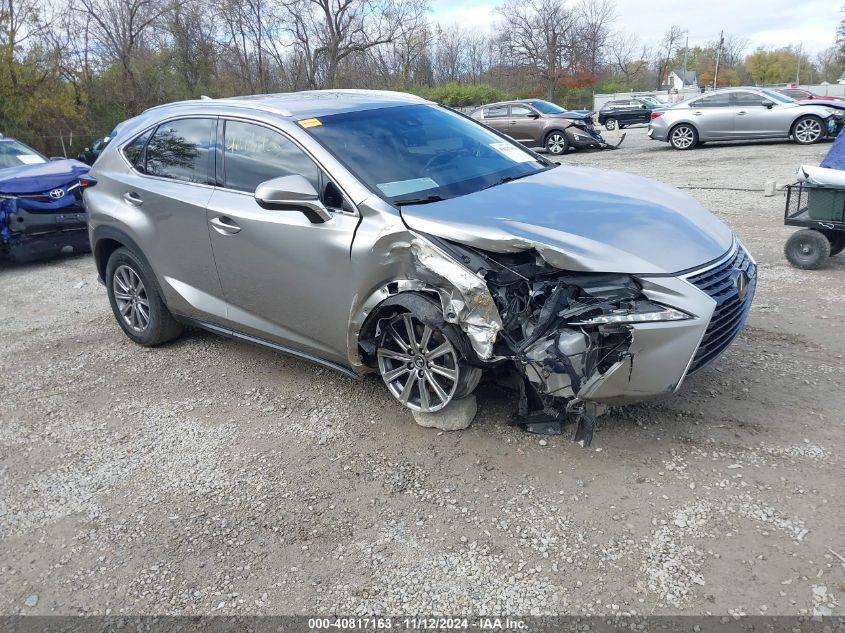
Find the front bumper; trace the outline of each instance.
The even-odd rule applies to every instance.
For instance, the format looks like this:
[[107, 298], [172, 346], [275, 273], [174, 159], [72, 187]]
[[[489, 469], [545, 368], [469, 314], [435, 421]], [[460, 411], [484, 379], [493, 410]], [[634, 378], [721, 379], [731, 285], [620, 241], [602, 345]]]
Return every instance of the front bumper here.
[[599, 132], [594, 129], [587, 129], [578, 127], [573, 125], [566, 129], [566, 134], [571, 146], [577, 149], [584, 149], [605, 148], [607, 144]]
[[694, 315], [692, 319], [671, 322], [638, 324], [631, 326], [632, 341], [627, 355], [602, 374], [590, 377], [576, 395], [583, 400], [616, 405], [641, 401], [676, 391], [686, 376], [713, 363], [737, 337], [745, 322], [756, 288], [756, 264], [741, 244], [737, 241], [730, 251], [717, 261], [694, 271], [674, 277], [639, 277], [643, 292], [649, 299]]
[[10, 260], [20, 262], [51, 257], [67, 252], [85, 252], [90, 251], [87, 229], [88, 215], [81, 202], [74, 200], [64, 206], [57, 208], [50, 208], [45, 205], [28, 205], [26, 201], [20, 201], [13, 198], [2, 198], [0, 202], [0, 257]]

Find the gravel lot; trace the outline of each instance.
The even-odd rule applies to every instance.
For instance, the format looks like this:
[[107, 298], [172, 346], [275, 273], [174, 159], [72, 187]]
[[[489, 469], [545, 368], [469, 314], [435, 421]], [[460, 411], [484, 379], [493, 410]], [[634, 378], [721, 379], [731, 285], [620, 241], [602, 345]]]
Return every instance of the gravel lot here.
[[745, 333], [714, 368], [689, 380], [677, 396], [612, 412], [600, 420], [592, 449], [579, 449], [565, 436], [550, 438], [547, 444], [506, 424], [516, 404], [511, 395], [489, 385], [480, 386], [478, 418], [469, 430], [450, 434], [422, 428], [389, 397], [379, 378], [356, 381], [294, 359], [198, 331], [155, 351], [135, 346], [119, 332], [89, 256], [0, 268], [0, 365], [0, 606], [3, 614], [284, 614], [288, 613], [477, 614], [599, 613], [782, 614], [845, 612], [845, 558], [843, 441], [845, 437], [845, 336], [845, 255], [832, 259], [824, 269], [807, 273], [789, 267], [781, 253], [791, 229], [782, 226], [782, 197], [763, 197], [764, 180], [789, 181], [800, 163], [818, 164], [829, 144], [801, 148], [790, 143], [714, 144], [686, 153], [647, 140], [643, 127], [632, 129], [619, 151], [569, 154], [565, 161], [633, 172], [683, 186], [735, 229], [759, 262], [759, 291]]

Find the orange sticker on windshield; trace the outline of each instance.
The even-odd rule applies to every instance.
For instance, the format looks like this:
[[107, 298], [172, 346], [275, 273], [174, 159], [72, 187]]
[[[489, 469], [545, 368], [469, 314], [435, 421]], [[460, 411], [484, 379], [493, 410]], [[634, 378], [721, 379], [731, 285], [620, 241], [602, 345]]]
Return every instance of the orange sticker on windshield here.
[[305, 128], [309, 128], [323, 125], [320, 120], [316, 118], [309, 118], [307, 119], [299, 120], [298, 122], [301, 127]]

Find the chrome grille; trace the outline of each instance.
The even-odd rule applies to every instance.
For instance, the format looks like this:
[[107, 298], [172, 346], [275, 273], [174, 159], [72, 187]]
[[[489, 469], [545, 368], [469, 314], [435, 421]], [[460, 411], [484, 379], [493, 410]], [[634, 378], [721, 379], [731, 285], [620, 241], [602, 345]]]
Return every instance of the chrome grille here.
[[[734, 253], [721, 262], [706, 270], [688, 275], [686, 279], [715, 300], [716, 306], [710, 322], [688, 370], [688, 375], [704, 367], [716, 359], [731, 343], [741, 331], [751, 305], [756, 287], [756, 266], [742, 245], [738, 244]], [[735, 271], [742, 271], [747, 274], [749, 281], [744, 299], [740, 299], [738, 289], [735, 283]]]

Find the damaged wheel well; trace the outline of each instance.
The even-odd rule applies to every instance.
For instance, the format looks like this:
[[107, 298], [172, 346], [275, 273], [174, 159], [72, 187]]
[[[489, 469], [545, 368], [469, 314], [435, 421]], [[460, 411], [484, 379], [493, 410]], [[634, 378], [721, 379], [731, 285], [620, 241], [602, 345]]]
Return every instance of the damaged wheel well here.
[[375, 307], [365, 321], [359, 334], [358, 344], [362, 360], [369, 368], [377, 368], [377, 363], [375, 355], [380, 322], [402, 312], [411, 312], [424, 324], [441, 331], [456, 348], [469, 364], [475, 366], [484, 366], [465, 335], [457, 325], [447, 322], [444, 318], [440, 300], [436, 292], [406, 291], [394, 295], [386, 299]]

